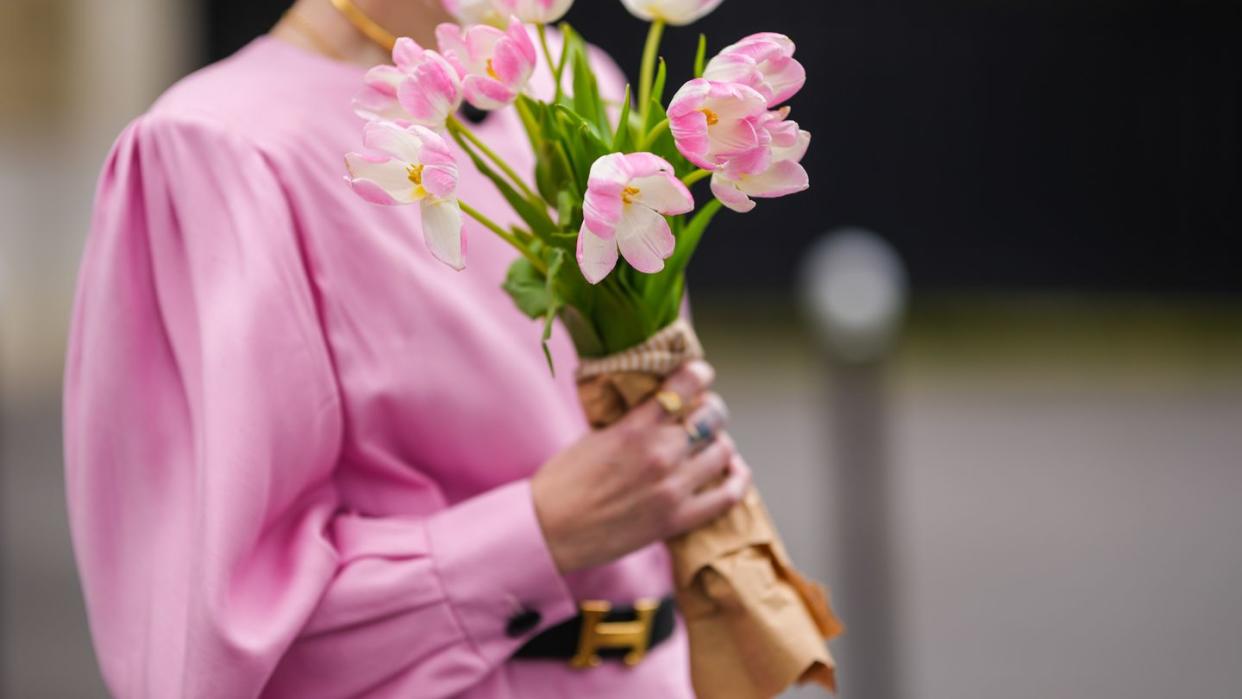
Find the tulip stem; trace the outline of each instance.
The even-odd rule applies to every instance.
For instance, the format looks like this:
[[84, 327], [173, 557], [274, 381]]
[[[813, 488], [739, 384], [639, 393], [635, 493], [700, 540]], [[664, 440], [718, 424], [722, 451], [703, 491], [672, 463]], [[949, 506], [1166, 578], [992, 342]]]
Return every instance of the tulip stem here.
[[688, 187], [704, 179], [712, 174], [711, 171], [704, 169], [699, 169], [682, 178], [683, 183]]
[[524, 196], [532, 202], [541, 202], [541, 198], [533, 192], [521, 177], [496, 153], [480, 139], [464, 124], [457, 118], [452, 116], [445, 122], [449, 130], [458, 134], [465, 138], [476, 148], [486, 156], [509, 177], [513, 184], [519, 188]]
[[555, 84], [555, 91], [553, 100], [553, 104], [559, 102], [562, 92], [561, 75], [558, 69], [558, 63], [553, 60], [549, 46], [546, 33], [546, 26], [543, 22], [536, 25], [538, 35], [544, 56], [548, 66], [549, 72], [552, 77]]
[[641, 67], [639, 89], [640, 121], [642, 128], [646, 128], [650, 109], [656, 61], [665, 24], [663, 20], [656, 18], [651, 24], [645, 46]]
[[671, 122], [666, 118], [652, 128], [641, 141], [637, 150], [640, 152], [648, 150], [663, 133], [669, 129]]
[[515, 248], [530, 261], [533, 266], [541, 273], [546, 275], [547, 267], [543, 260], [538, 257], [531, 251], [514, 235], [462, 200], [457, 200], [462, 211]]

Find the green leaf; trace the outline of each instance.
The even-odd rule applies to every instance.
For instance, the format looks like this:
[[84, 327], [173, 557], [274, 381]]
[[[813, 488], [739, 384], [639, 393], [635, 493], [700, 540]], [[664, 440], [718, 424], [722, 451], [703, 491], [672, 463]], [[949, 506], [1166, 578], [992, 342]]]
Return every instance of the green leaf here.
[[549, 262], [545, 287], [547, 298], [547, 306], [544, 316], [544, 326], [541, 344], [552, 375], [555, 376], [555, 368], [552, 356], [548, 344], [551, 338], [554, 323], [563, 304], [556, 292], [556, 281], [564, 261], [565, 253], [559, 249], [554, 249], [549, 256]]
[[623, 102], [612, 144], [612, 151], [617, 152], [629, 152], [633, 147], [631, 133], [630, 117], [631, 113], [631, 87], [627, 84]]
[[576, 178], [572, 168], [559, 143], [551, 141], [544, 141], [536, 152], [536, 185], [541, 196], [549, 203], [558, 203], [560, 193], [567, 188], [576, 185]]
[[502, 287], [508, 293], [522, 313], [535, 320], [543, 318], [553, 303], [549, 293], [547, 280], [526, 257], [519, 257], [510, 267]]
[[695, 78], [701, 78], [705, 71], [707, 44], [707, 39], [705, 34], [700, 34], [694, 67], [694, 74]]
[[542, 238], [551, 234], [556, 228], [545, 208], [538, 206], [519, 193], [480, 156], [460, 134], [452, 133], [453, 137], [468, 155], [479, 171], [491, 181], [514, 210], [531, 228], [534, 233]]
[[533, 151], [538, 153], [543, 140], [543, 136], [537, 114], [543, 110], [543, 104], [523, 95], [519, 95], [515, 103], [515, 107], [530, 141]]
[[579, 199], [573, 196], [569, 190], [561, 190], [558, 195], [558, 221], [562, 231], [575, 231], [580, 225], [580, 221], [578, 217], [581, 213], [581, 203]]
[[572, 109], [589, 124], [600, 138], [610, 138], [612, 133], [607, 114], [607, 108], [600, 96], [598, 83], [589, 59], [589, 54], [582, 38], [576, 34], [566, 38], [566, 50], [571, 52], [570, 64], [572, 72], [572, 84], [573, 94], [571, 102]]
[[718, 199], [713, 199], [708, 203], [700, 208], [685, 226], [678, 237], [676, 248], [673, 255], [666, 263], [666, 269], [674, 273], [684, 272], [689, 260], [696, 250], [704, 232], [715, 216], [720, 212], [722, 205]]
[[575, 305], [566, 305], [560, 313], [561, 320], [572, 339], [580, 357], [602, 357], [608, 354], [603, 341], [595, 327], [584, 311]]
[[650, 99], [652, 103], [646, 124], [643, 125], [644, 132], [648, 132], [655, 125], [667, 117], [663, 105], [663, 95], [667, 79], [667, 65], [661, 57], [658, 62]]

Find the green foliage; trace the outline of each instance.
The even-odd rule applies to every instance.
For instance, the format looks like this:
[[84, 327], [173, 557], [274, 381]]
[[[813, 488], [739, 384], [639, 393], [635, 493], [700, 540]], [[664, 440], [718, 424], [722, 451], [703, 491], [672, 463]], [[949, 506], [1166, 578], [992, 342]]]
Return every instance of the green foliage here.
[[[587, 283], [573, 257], [582, 220], [582, 205], [591, 168], [597, 159], [613, 152], [651, 151], [672, 163], [679, 178], [698, 170], [679, 153], [666, 123], [664, 100], [668, 68], [663, 58], [658, 58], [646, 93], [651, 96], [645, 110], [636, 110], [629, 85], [621, 105], [610, 104], [602, 97], [584, 40], [568, 25], [561, 25], [565, 48], [556, 67], [558, 76], [567, 71], [571, 89], [549, 104], [522, 95], [515, 105], [536, 158], [534, 181], [537, 202], [527, 197], [492, 168], [458, 133], [453, 135], [529, 227], [516, 233], [537, 238], [530, 247], [536, 262], [523, 257], [513, 262], [503, 286], [524, 314], [543, 322], [545, 354], [555, 318], [559, 318], [570, 334], [581, 357], [596, 357], [620, 351], [641, 343], [680, 315], [686, 265], [721, 205], [713, 199], [692, 215], [669, 217], [670, 226], [679, 243], [664, 271], [653, 275], [639, 273], [622, 260], [610, 276], [595, 286]], [[701, 36], [694, 62], [696, 76], [702, 73], [706, 55], [706, 38]]]

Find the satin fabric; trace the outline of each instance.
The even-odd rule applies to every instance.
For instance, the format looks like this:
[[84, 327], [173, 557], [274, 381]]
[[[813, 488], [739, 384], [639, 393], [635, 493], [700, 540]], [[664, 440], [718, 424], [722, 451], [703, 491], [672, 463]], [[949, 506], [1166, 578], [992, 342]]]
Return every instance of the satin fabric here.
[[[670, 592], [668, 553], [657, 544], [604, 567], [562, 576], [555, 569], [534, 513], [528, 480], [540, 465], [587, 430], [572, 380], [574, 349], [558, 326], [551, 345], [558, 373], [552, 378], [539, 347], [540, 327], [518, 312], [499, 286], [515, 253], [487, 231], [468, 222], [467, 271], [458, 273], [437, 262], [423, 245], [416, 208], [381, 208], [361, 201], [344, 182], [343, 153], [359, 148], [361, 123], [349, 106], [364, 71], [265, 37], [177, 84], [120, 135], [102, 173], [72, 316], [64, 389], [66, 480], [73, 540], [98, 659], [107, 685], [117, 698], [369, 697], [402, 699], [556, 697], [690, 697], [686, 646], [682, 629], [634, 669], [614, 663], [579, 672], [559, 662], [510, 659], [528, 636], [574, 615], [578, 599], [631, 600]], [[492, 116], [478, 132], [521, 169], [531, 166], [523, 135], [512, 110]], [[501, 220], [514, 220], [493, 188], [462, 159], [461, 197]], [[543, 622], [518, 638], [505, 633], [508, 620], [526, 608], [540, 612]], [[615, 95], [623, 85], [615, 68], [605, 63], [599, 71]]]

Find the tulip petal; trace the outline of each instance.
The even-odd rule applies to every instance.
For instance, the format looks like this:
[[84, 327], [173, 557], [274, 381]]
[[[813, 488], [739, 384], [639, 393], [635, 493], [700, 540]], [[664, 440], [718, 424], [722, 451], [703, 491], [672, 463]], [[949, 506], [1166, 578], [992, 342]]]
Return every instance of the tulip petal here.
[[671, 256], [675, 248], [676, 241], [665, 218], [653, 210], [638, 204], [624, 206], [624, 212], [616, 228], [616, 242], [622, 256], [638, 271], [651, 274], [661, 271], [664, 267], [664, 260]]
[[349, 181], [355, 192], [368, 202], [384, 205], [395, 205], [412, 203], [417, 200], [415, 186], [408, 178], [409, 169], [406, 163], [391, 158], [353, 153], [348, 153], [346, 157], [346, 165], [349, 172]]
[[352, 103], [353, 109], [356, 115], [366, 120], [382, 120], [408, 123], [410, 116], [400, 105], [394, 97], [377, 88], [370, 85], [364, 85], [355, 96]]
[[711, 189], [714, 195], [724, 206], [738, 213], [746, 213], [752, 211], [757, 205], [745, 193], [738, 189], [735, 183], [718, 172], [711, 177]]
[[[529, 76], [534, 64], [534, 59], [526, 56], [521, 47], [511, 40], [505, 40], [497, 44], [491, 60], [491, 68], [495, 75], [497, 80], [506, 84], [513, 84], [524, 82]], [[524, 30], [521, 35], [526, 38]]]
[[392, 58], [396, 68], [403, 72], [409, 72], [421, 62], [425, 50], [409, 37], [399, 37], [395, 43], [392, 52]]
[[634, 178], [629, 185], [640, 192], [631, 199], [635, 205], [644, 206], [664, 215], [679, 215], [694, 210], [694, 199], [688, 188], [669, 171], [657, 174]]
[[422, 183], [428, 194], [434, 197], [443, 198], [452, 196], [456, 189], [458, 181], [458, 172], [455, 165], [439, 165], [433, 166], [427, 165], [422, 172]]
[[723, 120], [716, 125], [708, 127], [707, 132], [711, 151], [723, 160], [746, 152], [760, 145], [760, 137], [753, 123], [748, 120]]
[[748, 118], [764, 112], [767, 106], [767, 99], [753, 88], [740, 84], [713, 85], [712, 95], [708, 102], [722, 121], [728, 121]]
[[702, 77], [708, 80], [716, 82], [736, 83], [749, 82], [755, 71], [755, 62], [751, 57], [743, 55], [722, 53], [711, 60], [706, 67]]
[[811, 139], [811, 133], [805, 130], [800, 130], [793, 145], [788, 147], [774, 147], [772, 153], [773, 159], [780, 161], [788, 160], [796, 162], [800, 162], [804, 157], [809, 147]]
[[635, 160], [630, 156], [619, 153], [613, 153], [599, 158], [593, 163], [589, 175], [588, 187], [598, 187], [610, 184], [617, 185], [617, 193], [621, 190], [634, 174], [630, 166], [631, 162], [644, 162]]
[[612, 240], [615, 234], [615, 228], [623, 213], [624, 204], [621, 196], [624, 185], [605, 181], [589, 185], [583, 204], [584, 226], [603, 239]]
[[644, 177], [662, 173], [672, 174], [674, 169], [668, 161], [652, 153], [646, 152], [640, 152], [623, 155], [621, 168], [626, 174], [626, 179], [632, 180], [633, 178]]
[[465, 39], [465, 29], [458, 25], [450, 23], [443, 23], [438, 25], [435, 32], [438, 46], [440, 52], [456, 70], [460, 78], [464, 78], [468, 71], [468, 67], [464, 61], [469, 57]]
[[421, 218], [423, 235], [428, 248], [437, 259], [458, 271], [465, 269], [465, 239], [461, 209], [456, 199], [437, 199], [429, 198], [423, 201], [421, 208]]
[[768, 96], [768, 106], [773, 106], [783, 103], [799, 92], [806, 82], [806, 72], [804, 66], [799, 62], [790, 58], [770, 59], [759, 67], [766, 74], [766, 83], [772, 94]]
[[460, 104], [461, 87], [454, 68], [442, 57], [432, 52], [425, 52], [425, 60], [416, 67], [398, 87], [397, 98], [402, 107], [409, 112], [414, 121], [427, 126], [440, 127]]
[[402, 128], [390, 122], [374, 121], [368, 123], [364, 128], [363, 143], [367, 148], [379, 151], [407, 163], [420, 163], [423, 146], [421, 135], [423, 127]]
[[764, 172], [744, 177], [738, 183], [737, 187], [750, 196], [761, 198], [776, 198], [803, 191], [809, 188], [809, 177], [802, 165], [793, 161], [780, 161]]
[[615, 267], [619, 254], [618, 247], [615, 240], [602, 238], [594, 234], [585, 223], [580, 230], [577, 247], [577, 259], [581, 270], [585, 278], [592, 284], [596, 284], [603, 280]]
[[470, 75], [464, 80], [463, 85], [466, 100], [475, 107], [481, 110], [492, 111], [504, 108], [516, 98], [518, 94], [500, 82], [490, 78], [474, 75]]

